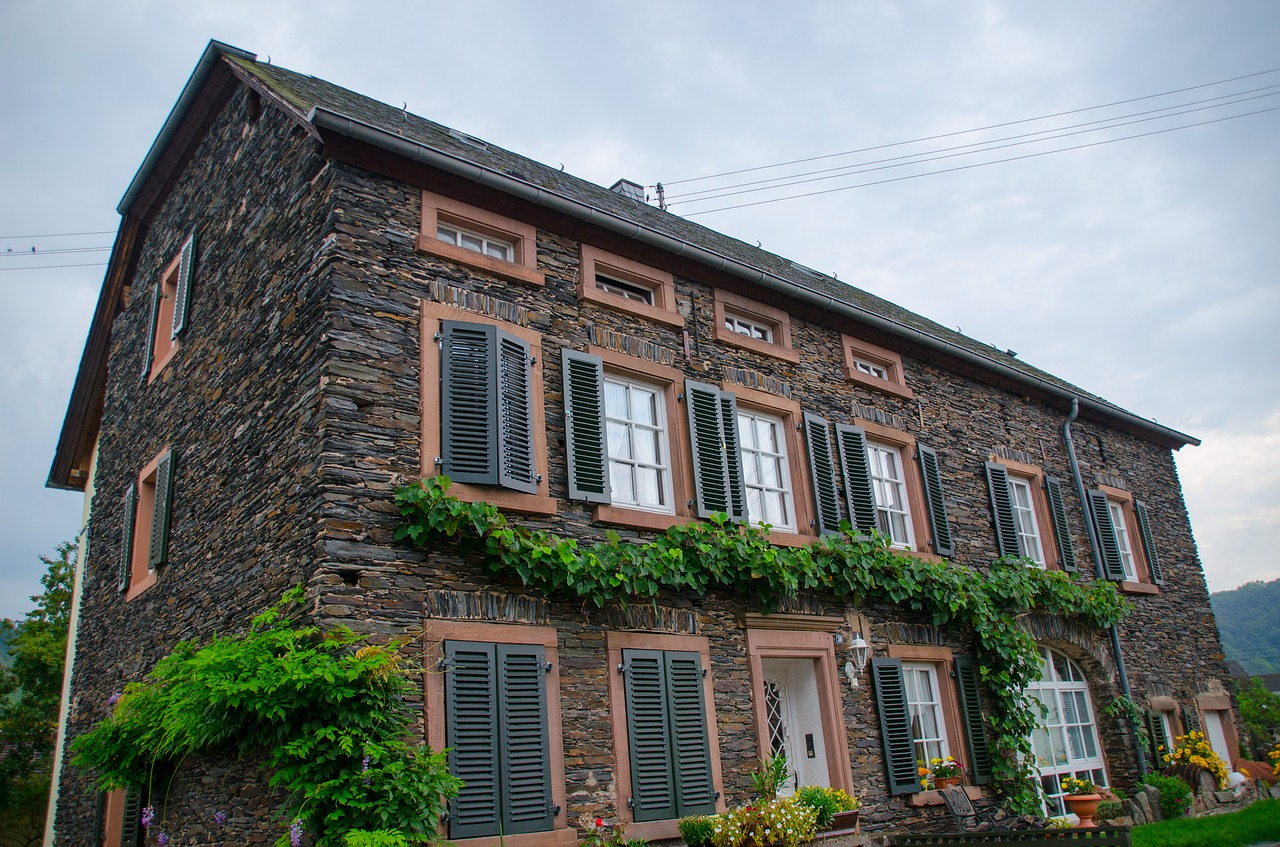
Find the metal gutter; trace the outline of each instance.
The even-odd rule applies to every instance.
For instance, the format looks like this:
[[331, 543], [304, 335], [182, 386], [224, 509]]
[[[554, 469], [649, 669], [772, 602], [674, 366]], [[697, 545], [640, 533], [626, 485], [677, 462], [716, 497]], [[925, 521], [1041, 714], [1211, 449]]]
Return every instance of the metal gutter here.
[[[1071, 430], [1071, 425], [1078, 415], [1079, 407], [1077, 399], [1073, 397], [1069, 415], [1064, 421], [1062, 431], [1067, 448], [1071, 471], [1078, 499], [1084, 512], [1085, 523], [1091, 547], [1091, 552], [1095, 567], [1095, 578], [1100, 581], [1106, 581], [1105, 569], [1092, 517], [1089, 512], [1087, 496], [1078, 462]], [[1122, 695], [1132, 704], [1131, 691], [1125, 665], [1117, 626], [1113, 623], [1110, 627], [1110, 636]], [[1147, 774], [1146, 757], [1137, 728], [1133, 727], [1131, 733], [1140, 777]]]
[[229, 55], [252, 61], [256, 60], [257, 54], [211, 39], [149, 150], [142, 164], [130, 183], [117, 208], [118, 214], [125, 216], [155, 169], [177, 130], [221, 55]]
[[859, 322], [972, 365], [1069, 403], [1079, 403], [1089, 410], [1151, 434], [1175, 449], [1187, 445], [1200, 445], [1200, 440], [1101, 401], [1079, 397], [1073, 391], [895, 320], [652, 229], [577, 200], [573, 200], [517, 178], [443, 152], [318, 105], [306, 117], [315, 128], [342, 135], [491, 188], [698, 263]]

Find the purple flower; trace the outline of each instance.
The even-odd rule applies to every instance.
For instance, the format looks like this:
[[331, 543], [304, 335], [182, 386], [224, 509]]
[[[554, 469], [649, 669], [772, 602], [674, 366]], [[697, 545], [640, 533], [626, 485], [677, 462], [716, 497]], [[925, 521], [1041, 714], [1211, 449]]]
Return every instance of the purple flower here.
[[303, 826], [301, 818], [297, 818], [290, 826], [290, 847], [300, 847], [302, 838]]
[[107, 700], [107, 705], [113, 708], [120, 699], [122, 695], [121, 692], [114, 692]]
[[162, 831], [157, 834], [157, 843], [158, 847], [168, 847], [170, 839], [168, 834]]
[[217, 810], [214, 814], [214, 821], [220, 827], [225, 825], [227, 818], [225, 811]]
[[155, 811], [153, 806], [148, 805], [147, 807], [143, 808], [141, 815], [141, 823], [143, 827], [148, 829], [154, 824], [155, 818]]
[[[367, 773], [370, 766], [370, 756], [364, 755], [362, 762], [362, 773]], [[363, 783], [367, 785], [371, 784], [371, 778], [366, 775], [363, 779]]]

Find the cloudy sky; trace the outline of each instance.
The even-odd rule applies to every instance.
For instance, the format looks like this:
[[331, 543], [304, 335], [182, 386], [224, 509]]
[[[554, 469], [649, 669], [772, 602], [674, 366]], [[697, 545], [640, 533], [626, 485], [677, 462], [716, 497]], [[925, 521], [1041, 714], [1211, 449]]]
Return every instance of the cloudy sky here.
[[[667, 185], [673, 211], [870, 290], [1019, 356], [1136, 412], [1204, 440], [1176, 456], [1210, 588], [1280, 578], [1280, 280], [1280, 110], [1280, 75], [1280, 3], [1272, 2], [792, 2], [414, 2], [88, 2], [9, 0], [0, 32], [0, 353], [7, 365], [0, 377], [0, 616], [22, 615], [43, 571], [37, 557], [78, 532], [80, 496], [43, 488], [107, 256], [118, 218], [114, 209], [210, 37], [413, 111], [606, 186], [619, 177]], [[688, 192], [764, 187], [732, 185], [782, 177], [814, 181], [695, 202]], [[806, 163], [695, 182], [684, 180], [814, 157]]]

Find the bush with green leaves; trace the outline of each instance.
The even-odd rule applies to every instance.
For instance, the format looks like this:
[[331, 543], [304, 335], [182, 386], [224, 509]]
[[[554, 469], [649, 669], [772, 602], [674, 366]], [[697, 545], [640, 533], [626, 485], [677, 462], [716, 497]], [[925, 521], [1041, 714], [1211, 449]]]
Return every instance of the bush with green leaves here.
[[1181, 779], [1176, 777], [1168, 777], [1153, 773], [1149, 773], [1143, 778], [1145, 783], [1157, 789], [1160, 794], [1160, 806], [1162, 815], [1166, 819], [1180, 818], [1190, 810], [1192, 803], [1192, 791], [1189, 785]]
[[[417, 692], [409, 677], [422, 672], [408, 664], [395, 645], [374, 645], [344, 626], [325, 630], [297, 622], [286, 613], [301, 608], [305, 596], [299, 586], [254, 620], [247, 633], [214, 637], [204, 647], [185, 640], [159, 661], [145, 680], [128, 684], [110, 714], [73, 742], [74, 765], [95, 770], [100, 788], [148, 788], [153, 798], [162, 798], [183, 759], [222, 752], [263, 753], [269, 784], [287, 793], [279, 818], [291, 822], [299, 820], [317, 845], [348, 845], [353, 832], [360, 847], [424, 842], [435, 836], [439, 816], [461, 783], [448, 773], [444, 755], [409, 740], [414, 716], [406, 703]], [[164, 799], [154, 804], [163, 823]], [[285, 832], [277, 844], [289, 842]]]
[[710, 844], [714, 825], [715, 816], [707, 815], [695, 815], [682, 818], [678, 821], [678, 828], [681, 836], [687, 847], [703, 847]]
[[1122, 804], [1118, 801], [1104, 801], [1099, 803], [1094, 816], [1095, 821], [1104, 822], [1114, 820], [1123, 815]]
[[856, 810], [861, 806], [860, 801], [841, 789], [810, 785], [799, 788], [796, 793], [797, 800], [816, 810], [818, 827], [827, 827], [831, 825], [837, 813]]
[[1130, 607], [1110, 582], [1076, 581], [1067, 572], [1028, 567], [1025, 559], [1008, 557], [995, 561], [987, 572], [943, 560], [924, 559], [891, 549], [881, 535], [852, 534], [846, 521], [840, 534], [824, 535], [805, 547], [774, 547], [763, 528], [734, 525], [724, 513], [669, 529], [639, 544], [610, 531], [604, 542], [587, 544], [511, 523], [491, 503], [462, 501], [448, 494], [449, 479], [439, 476], [397, 489], [395, 496], [402, 518], [395, 537], [433, 551], [452, 540], [461, 555], [478, 559], [495, 577], [518, 580], [541, 593], [596, 606], [656, 601], [663, 592], [731, 592], [767, 613], [776, 610], [783, 599], [805, 591], [846, 599], [854, 605], [891, 604], [925, 614], [934, 626], [958, 628], [972, 634], [980, 675], [991, 697], [993, 784], [1017, 813], [1040, 812], [1030, 738], [1040, 719], [1040, 704], [1023, 693], [1041, 675], [1041, 659], [1035, 640], [1019, 618], [1030, 612], [1041, 612], [1104, 628], [1122, 619]]

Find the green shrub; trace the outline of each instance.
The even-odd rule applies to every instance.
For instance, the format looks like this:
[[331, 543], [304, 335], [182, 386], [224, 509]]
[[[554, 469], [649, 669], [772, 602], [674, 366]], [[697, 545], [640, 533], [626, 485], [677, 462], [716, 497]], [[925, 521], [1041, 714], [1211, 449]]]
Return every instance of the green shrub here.
[[822, 827], [830, 826], [836, 813], [854, 810], [860, 808], [860, 802], [841, 789], [815, 786], [803, 786], [796, 793], [797, 800], [813, 809], [817, 815], [817, 826]]
[[1096, 821], [1102, 822], [1114, 820], [1122, 816], [1123, 812], [1121, 803], [1117, 801], [1102, 801], [1098, 806], [1094, 817]]
[[396, 830], [351, 830], [344, 835], [344, 844], [348, 847], [408, 847], [408, 842], [403, 834]]
[[678, 829], [683, 840], [688, 847], [702, 847], [710, 844], [713, 830], [713, 816], [703, 815], [698, 815], [681, 818], [678, 823]]
[[758, 798], [762, 800], [771, 800], [777, 797], [778, 792], [790, 777], [790, 773], [786, 756], [782, 754], [761, 756], [761, 767], [750, 774], [754, 790]]
[[1190, 787], [1181, 779], [1174, 777], [1167, 777], [1156, 774], [1148, 774], [1145, 778], [1145, 783], [1157, 789], [1160, 793], [1160, 805], [1162, 814], [1165, 819], [1173, 819], [1181, 817], [1187, 813], [1191, 807], [1192, 793]]

